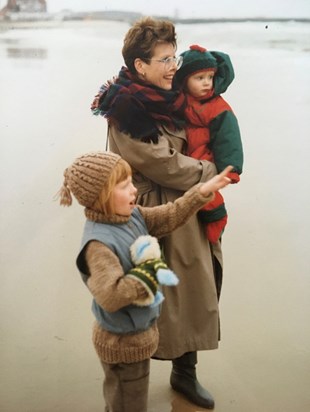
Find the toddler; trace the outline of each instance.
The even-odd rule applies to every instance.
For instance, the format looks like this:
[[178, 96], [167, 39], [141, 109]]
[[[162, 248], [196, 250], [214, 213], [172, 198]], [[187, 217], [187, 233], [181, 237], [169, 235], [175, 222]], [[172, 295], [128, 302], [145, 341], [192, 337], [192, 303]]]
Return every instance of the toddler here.
[[[229, 165], [233, 165], [233, 170], [229, 175], [233, 183], [237, 183], [243, 167], [243, 152], [238, 121], [229, 104], [219, 95], [225, 92], [234, 78], [234, 71], [229, 56], [225, 53], [214, 51], [208, 51], [204, 48], [193, 44], [189, 49], [181, 54], [184, 63], [176, 73], [176, 78], [186, 94], [187, 104], [185, 111], [188, 146], [187, 154], [197, 159], [210, 161], [214, 162], [219, 173]], [[206, 235], [211, 243], [215, 243], [220, 239], [227, 222], [227, 214], [223, 198], [217, 191], [213, 201], [207, 204], [199, 213], [199, 217], [206, 225]]]

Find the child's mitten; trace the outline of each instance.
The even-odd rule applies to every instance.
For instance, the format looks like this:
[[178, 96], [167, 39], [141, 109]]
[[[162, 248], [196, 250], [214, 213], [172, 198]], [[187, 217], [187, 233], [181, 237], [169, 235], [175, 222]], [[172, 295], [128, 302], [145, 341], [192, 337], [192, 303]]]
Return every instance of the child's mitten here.
[[155, 271], [151, 271], [146, 268], [144, 263], [142, 263], [134, 267], [128, 272], [126, 276], [133, 278], [141, 283], [144, 287], [148, 294], [148, 297], [142, 299], [138, 299], [133, 303], [140, 306], [145, 306], [149, 305], [153, 303], [156, 295], [159, 283], [156, 275]]
[[212, 243], [216, 243], [220, 238], [224, 231], [225, 227], [227, 223], [227, 212], [225, 207], [224, 200], [220, 192], [215, 192], [213, 200], [205, 205], [198, 213], [199, 218], [202, 222], [206, 224], [205, 230], [207, 238]]
[[236, 172], [230, 172], [229, 174], [228, 172], [227, 178], [228, 176], [231, 180], [231, 183], [234, 184], [239, 182], [240, 181], [240, 177], [238, 173]]

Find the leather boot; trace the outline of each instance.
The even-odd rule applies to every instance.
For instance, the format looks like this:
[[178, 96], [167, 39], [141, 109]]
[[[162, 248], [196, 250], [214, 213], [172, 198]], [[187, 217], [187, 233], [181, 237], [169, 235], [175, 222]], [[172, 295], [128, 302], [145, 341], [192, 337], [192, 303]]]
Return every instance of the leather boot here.
[[214, 400], [209, 392], [204, 388], [200, 384], [197, 379], [196, 374], [197, 352], [188, 352], [180, 357], [173, 360], [173, 368], [171, 373], [170, 382], [172, 388], [176, 391], [181, 393], [189, 400], [198, 406], [203, 407], [207, 409], [214, 409]]

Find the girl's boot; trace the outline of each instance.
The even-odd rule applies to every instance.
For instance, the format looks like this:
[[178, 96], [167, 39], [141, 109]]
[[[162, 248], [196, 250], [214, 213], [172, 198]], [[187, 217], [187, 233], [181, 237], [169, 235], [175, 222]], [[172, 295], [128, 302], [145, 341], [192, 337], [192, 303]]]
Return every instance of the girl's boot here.
[[207, 409], [213, 409], [215, 404], [214, 405], [214, 400], [210, 393], [204, 388], [200, 384], [197, 379], [196, 374], [197, 352], [188, 352], [180, 357], [173, 360], [173, 368], [171, 373], [170, 382], [171, 385], [174, 390], [181, 393], [192, 402], [198, 406], [203, 407]]

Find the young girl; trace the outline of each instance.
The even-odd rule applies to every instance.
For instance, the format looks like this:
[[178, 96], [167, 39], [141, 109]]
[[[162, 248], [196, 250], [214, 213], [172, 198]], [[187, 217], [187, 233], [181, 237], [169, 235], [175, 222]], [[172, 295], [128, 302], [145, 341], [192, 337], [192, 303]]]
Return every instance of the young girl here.
[[[215, 51], [208, 51], [204, 48], [193, 44], [189, 49], [182, 53], [183, 63], [176, 76], [186, 95], [187, 105], [185, 110], [187, 139], [188, 143], [187, 154], [196, 159], [213, 161], [219, 173], [228, 165], [234, 165], [233, 171], [229, 176], [233, 183], [237, 183], [243, 167], [243, 152], [238, 121], [229, 104], [219, 94], [224, 93], [235, 77], [232, 64], [228, 55], [224, 53]], [[202, 222], [206, 223], [206, 236], [211, 243], [216, 243], [220, 238], [227, 222], [227, 214], [223, 198], [220, 193], [215, 193], [214, 200], [207, 205], [198, 213]]]
[[204, 204], [213, 198], [213, 193], [231, 182], [227, 175], [231, 169], [229, 167], [206, 183], [196, 185], [173, 203], [149, 208], [134, 205], [137, 191], [132, 182], [132, 173], [129, 164], [116, 154], [108, 152], [92, 152], [79, 157], [64, 172], [64, 182], [60, 194], [60, 204], [68, 206], [72, 203], [71, 193], [85, 209], [86, 220], [80, 251], [77, 258], [77, 266], [85, 283], [93, 296], [93, 304], [92, 309], [96, 319], [93, 331], [93, 342], [103, 368], [105, 376], [103, 388], [106, 405], [106, 412], [118, 412], [147, 411], [150, 359], [156, 350], [158, 343], [158, 333], [156, 321], [159, 315], [160, 303], [156, 300], [149, 305], [149, 294], [157, 292], [147, 287], [148, 279], [140, 275], [138, 280], [127, 274], [134, 266], [130, 257], [130, 246], [139, 236], [148, 234], [161, 238], [180, 226]]

